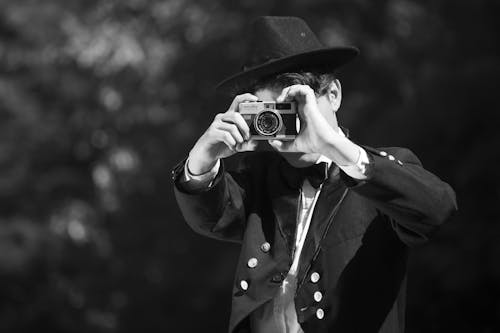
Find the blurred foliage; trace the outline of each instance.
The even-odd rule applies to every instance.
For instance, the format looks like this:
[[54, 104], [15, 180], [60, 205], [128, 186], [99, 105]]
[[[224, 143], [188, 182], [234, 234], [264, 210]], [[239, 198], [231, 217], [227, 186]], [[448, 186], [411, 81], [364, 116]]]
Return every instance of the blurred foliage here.
[[244, 26], [256, 15], [296, 15], [305, 18], [327, 46], [345, 42], [359, 46], [363, 55], [339, 74], [344, 88], [344, 102], [338, 118], [357, 141], [375, 146], [400, 145], [412, 148], [428, 168], [452, 184], [457, 191], [460, 213], [427, 245], [415, 250], [410, 262], [407, 332], [430, 332], [455, 331], [492, 332], [500, 330], [500, 249], [497, 205], [500, 199], [497, 179], [499, 156], [497, 80], [500, 75], [498, 1], [335, 0], [254, 1], [136, 0], [0, 0], [0, 332], [158, 332], [224, 331], [227, 327], [233, 269], [239, 247], [207, 240], [193, 233], [183, 222], [172, 196], [170, 168], [183, 157], [217, 112], [223, 112], [229, 99], [214, 94], [214, 84], [238, 70], [244, 50]]

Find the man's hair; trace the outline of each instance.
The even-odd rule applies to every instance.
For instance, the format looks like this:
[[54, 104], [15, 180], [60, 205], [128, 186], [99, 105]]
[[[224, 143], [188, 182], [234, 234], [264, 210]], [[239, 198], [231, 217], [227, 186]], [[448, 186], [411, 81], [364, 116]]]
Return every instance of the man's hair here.
[[255, 91], [266, 88], [275, 89], [281, 89], [288, 86], [298, 84], [311, 86], [310, 87], [314, 90], [317, 95], [321, 96], [329, 92], [331, 82], [335, 80], [336, 76], [332, 73], [305, 71], [298, 72], [291, 72], [276, 74], [277, 75], [268, 76], [257, 81], [251, 86], [251, 91]]

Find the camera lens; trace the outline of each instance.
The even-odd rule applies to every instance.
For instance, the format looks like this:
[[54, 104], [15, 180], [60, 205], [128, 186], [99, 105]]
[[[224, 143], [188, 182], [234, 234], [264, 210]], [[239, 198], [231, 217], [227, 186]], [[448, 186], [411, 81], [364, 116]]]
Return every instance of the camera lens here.
[[281, 128], [281, 119], [280, 115], [273, 111], [266, 110], [259, 113], [255, 118], [255, 128], [258, 133], [265, 136], [270, 136], [276, 134]]

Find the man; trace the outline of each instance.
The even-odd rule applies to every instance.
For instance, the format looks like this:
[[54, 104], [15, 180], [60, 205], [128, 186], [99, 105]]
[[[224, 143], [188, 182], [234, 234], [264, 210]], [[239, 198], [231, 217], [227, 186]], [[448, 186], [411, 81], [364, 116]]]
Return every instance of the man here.
[[[331, 72], [357, 55], [357, 49], [350, 47], [324, 48], [303, 20], [291, 17], [262, 17], [253, 22], [252, 43], [243, 72], [228, 78], [217, 87], [222, 91], [232, 93], [248, 91], [236, 96], [227, 112], [219, 114], [191, 150], [188, 158], [174, 168], [173, 175], [176, 198], [187, 223], [197, 232], [217, 239], [240, 242], [242, 246], [233, 287], [233, 300], [229, 332], [404, 332], [406, 264], [409, 247], [427, 240], [432, 233], [456, 208], [454, 193], [448, 185], [424, 169], [413, 153], [403, 148], [377, 149], [353, 143], [338, 125], [336, 115], [341, 103], [341, 85]], [[256, 141], [251, 140], [249, 126], [238, 111], [239, 103], [257, 101], [297, 102], [301, 130], [293, 141], [268, 140], [275, 151], [255, 153]], [[225, 171], [223, 159], [238, 152], [246, 152], [241, 164], [235, 171]]]

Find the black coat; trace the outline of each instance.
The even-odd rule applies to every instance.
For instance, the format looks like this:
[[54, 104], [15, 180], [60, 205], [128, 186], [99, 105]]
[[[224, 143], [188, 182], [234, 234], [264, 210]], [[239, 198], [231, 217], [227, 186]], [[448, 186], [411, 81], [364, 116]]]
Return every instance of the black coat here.
[[[298, 284], [295, 300], [297, 315], [304, 332], [404, 332], [407, 259], [409, 247], [427, 240], [432, 234], [456, 209], [455, 195], [450, 186], [423, 168], [415, 155], [406, 148], [387, 148], [375, 149], [364, 146], [370, 160], [366, 181], [356, 181], [341, 171], [337, 176], [331, 175], [324, 185], [317, 202], [300, 260], [298, 272]], [[179, 178], [183, 171], [184, 163], [178, 164], [173, 171], [175, 194], [185, 220], [196, 232], [216, 239], [239, 242], [242, 246], [233, 286], [233, 298], [229, 332], [249, 332], [249, 314], [274, 296], [291, 266], [299, 190], [290, 185], [284, 170], [291, 166], [276, 152], [247, 153], [240, 166], [233, 172], [225, 172], [223, 163], [212, 187], [208, 190], [190, 193], [182, 188]], [[251, 257], [259, 260], [256, 267], [250, 269], [247, 262]], [[323, 296], [319, 303], [314, 300], [313, 294], [319, 290]], [[264, 252], [261, 245], [267, 241], [271, 246], [270, 251]], [[248, 290], [241, 289], [241, 280], [248, 281]], [[317, 311], [321, 308], [324, 314], [323, 319], [318, 319]], [[319, 280], [314, 283], [310, 277], [315, 272]]]

